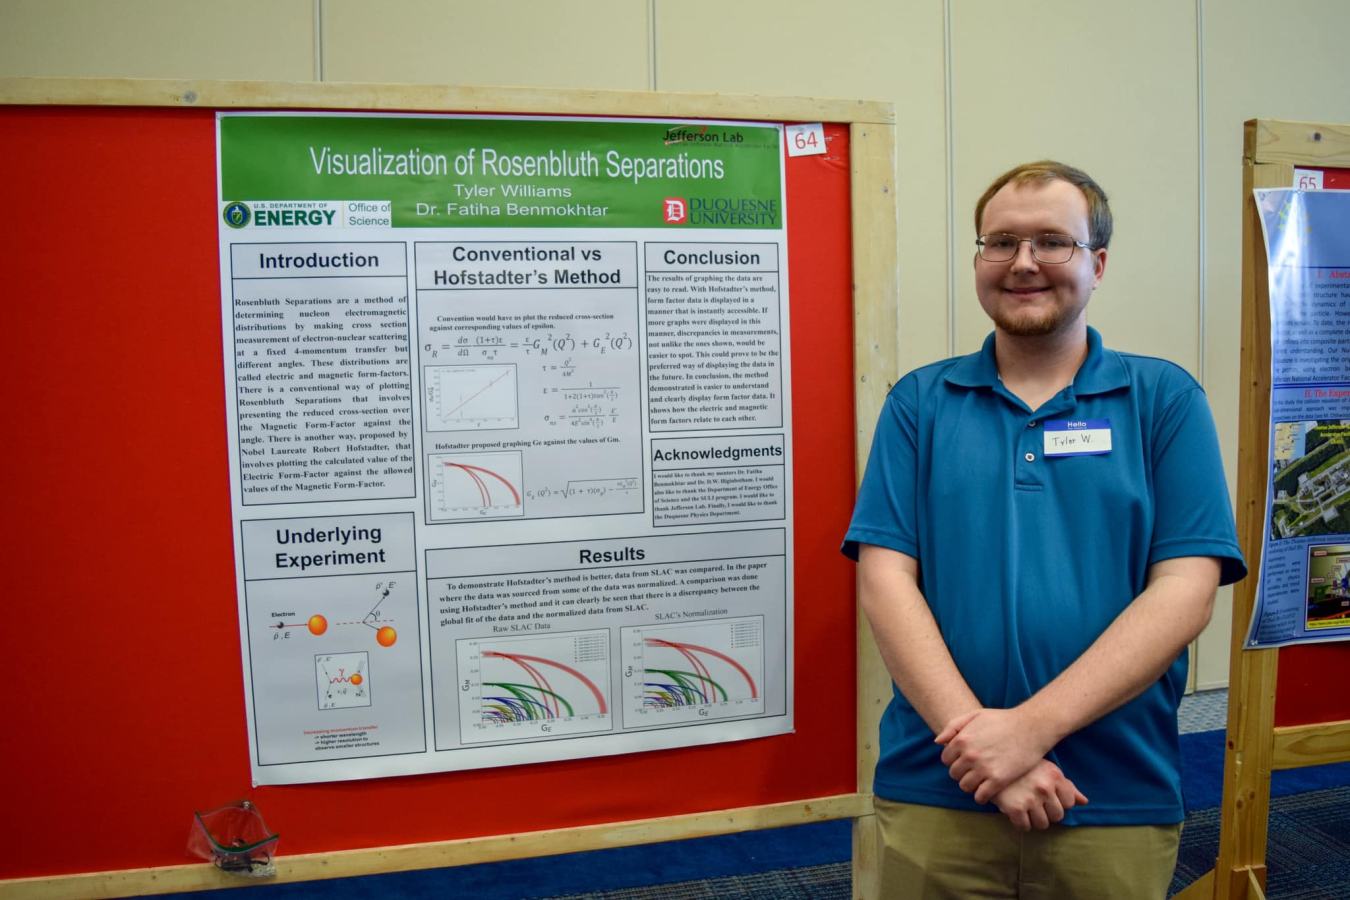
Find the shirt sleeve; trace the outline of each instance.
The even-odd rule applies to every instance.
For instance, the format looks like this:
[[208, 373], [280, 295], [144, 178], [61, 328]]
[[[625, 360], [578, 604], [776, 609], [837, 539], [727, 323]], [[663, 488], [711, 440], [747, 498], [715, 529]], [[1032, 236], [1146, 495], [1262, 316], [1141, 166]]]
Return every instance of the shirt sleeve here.
[[1191, 556], [1217, 557], [1221, 564], [1221, 584], [1231, 584], [1248, 574], [1237, 540], [1235, 524], [1214, 423], [1205, 395], [1199, 386], [1192, 386], [1174, 398], [1166, 407], [1155, 425], [1152, 455], [1155, 518], [1148, 565], [1167, 559]]
[[859, 545], [865, 543], [889, 548], [918, 558], [917, 523], [917, 383], [913, 376], [906, 376], [889, 392], [878, 421], [853, 516], [841, 549], [844, 554], [856, 561], [859, 554]]

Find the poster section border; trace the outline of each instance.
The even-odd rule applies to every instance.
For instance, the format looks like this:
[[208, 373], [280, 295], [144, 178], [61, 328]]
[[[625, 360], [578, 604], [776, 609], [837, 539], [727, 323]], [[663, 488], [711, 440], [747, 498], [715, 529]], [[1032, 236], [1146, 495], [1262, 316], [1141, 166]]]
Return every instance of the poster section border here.
[[777, 488], [777, 498], [774, 504], [780, 513], [754, 517], [725, 518], [722, 524], [787, 521], [787, 458], [786, 437], [783, 430], [741, 435], [731, 435], [712, 439], [705, 437], [651, 437], [651, 446], [655, 452], [667, 446], [685, 442], [710, 444], [715, 441], [767, 439], [771, 441], [776, 440], [782, 454], [773, 461], [761, 461], [747, 457], [749, 462], [735, 461], [719, 464], [658, 468], [653, 462], [652, 469], [652, 527], [662, 529], [717, 524], [713, 522], [684, 521], [668, 522], [658, 521], [658, 517], [668, 513], [667, 508], [658, 508], [656, 496], [658, 473], [678, 470], [687, 473], [696, 473], [719, 469], [737, 469], [777, 467], [783, 469], [782, 482]]
[[[645, 252], [653, 245], [696, 246], [714, 243], [726, 246], [756, 246], [773, 248], [776, 261], [776, 268], [759, 270], [739, 270], [738, 273], [774, 274], [776, 280], [775, 297], [777, 304], [775, 318], [778, 324], [776, 355], [778, 414], [776, 422], [721, 426], [695, 423], [661, 426], [653, 424], [650, 397], [644, 425], [647, 433], [651, 435], [687, 432], [746, 431], [769, 428], [785, 429], [783, 407], [783, 371], [784, 363], [782, 326], [783, 318], [783, 269], [785, 261], [779, 248], [786, 252], [786, 224], [778, 229], [784, 233], [783, 244], [767, 241], [683, 241], [656, 239], [644, 241], [642, 247]], [[647, 320], [647, 276], [666, 271], [692, 271], [675, 269], [652, 268], [647, 262], [644, 254], [642, 261], [643, 282], [641, 302], [644, 338], [649, 344]], [[649, 395], [651, 376], [649, 368], [647, 377]], [[647, 346], [647, 361], [650, 366], [650, 347]], [[789, 313], [791, 301], [789, 296]]]
[[[420, 598], [414, 597], [414, 620], [416, 624], [418, 682], [422, 689], [418, 706], [420, 710], [422, 745], [420, 750], [400, 750], [382, 753], [269, 762], [263, 762], [261, 739], [258, 727], [257, 682], [254, 677], [254, 651], [251, 630], [248, 626], [250, 619], [248, 584], [253, 582], [298, 581], [319, 578], [343, 577], [346, 573], [336, 576], [327, 574], [248, 578], [244, 538], [245, 524], [268, 523], [293, 523], [329, 519], [393, 518], [406, 517], [409, 521], [408, 529], [410, 542], [409, 557], [415, 565], [410, 569], [397, 568], [376, 573], [359, 573], [365, 575], [411, 575], [411, 583], [417, 585], [415, 515], [407, 511], [391, 511], [323, 516], [239, 518], [237, 544], [242, 575], [239, 592], [242, 596], [244, 617], [240, 625], [245, 642], [246, 660], [247, 699], [249, 705], [248, 728], [252, 746], [252, 765], [259, 770], [302, 765], [322, 765], [362, 759], [389, 759], [399, 757], [425, 757], [429, 751], [426, 738], [427, 721]], [[316, 780], [295, 781], [290, 779], [260, 782], [254, 784], [309, 784], [348, 779], [320, 778]], [[379, 775], [359, 777], [386, 777]]]
[[[294, 273], [283, 277], [289, 279], [403, 278], [405, 297], [411, 297], [411, 285], [408, 267], [408, 241], [385, 240], [377, 241], [349, 240], [300, 240], [267, 242], [248, 240], [244, 241], [226, 241], [224, 245], [229, 257], [230, 291], [230, 324], [231, 346], [223, 349], [228, 358], [233, 396], [235, 442], [238, 444], [235, 463], [239, 495], [236, 499], [240, 507], [256, 509], [275, 507], [354, 502], [369, 500], [408, 500], [417, 498], [417, 472], [415, 466], [411, 474], [411, 493], [350, 500], [327, 498], [259, 501], [248, 499], [244, 491], [244, 448], [239, 442], [242, 432], [240, 425], [240, 374], [238, 368], [238, 325], [233, 286], [236, 281], [263, 281], [272, 279], [235, 275], [234, 251], [236, 247], [258, 246], [275, 248], [293, 245], [365, 245], [401, 247], [404, 260], [404, 275], [326, 275]], [[412, 357], [409, 353], [407, 376], [410, 406], [407, 414], [414, 430], [419, 422], [417, 396], [413, 390]], [[407, 326], [407, 339], [411, 345], [414, 338], [414, 323], [410, 315]]]
[[[605, 285], [549, 286], [549, 290], [632, 290], [634, 321], [640, 323], [641, 346], [634, 340], [636, 373], [634, 382], [641, 397], [645, 392], [643, 373], [647, 347], [645, 313], [641, 283], [644, 273], [641, 252], [645, 242], [637, 240], [609, 240], [591, 237], [568, 239], [529, 240], [511, 237], [483, 240], [423, 239], [410, 241], [412, 287], [417, 293], [416, 314], [410, 322], [410, 330], [415, 332], [416, 367], [419, 377], [419, 392], [414, 404], [416, 432], [423, 446], [418, 462], [422, 469], [420, 477], [422, 524], [427, 527], [505, 522], [540, 521], [576, 518], [575, 512], [555, 515], [531, 516], [525, 513], [525, 497], [521, 497], [521, 514], [444, 519], [433, 516], [431, 481], [431, 457], [443, 452], [428, 444], [424, 434], [431, 432], [426, 420], [426, 372], [433, 364], [424, 358], [426, 350], [420, 338], [425, 314], [421, 294], [424, 289], [418, 281], [419, 262], [418, 249], [420, 245], [475, 245], [528, 244], [534, 246], [592, 244], [631, 245], [635, 267], [634, 276], [637, 281], [632, 288]], [[640, 492], [641, 508], [628, 511], [586, 513], [584, 517], [597, 519], [618, 516], [649, 515], [646, 489]], [[645, 409], [639, 416], [637, 442], [640, 448], [646, 448], [648, 432]], [[518, 288], [473, 286], [458, 289], [475, 291], [510, 291]], [[514, 426], [491, 430], [521, 432], [524, 428], [518, 423]], [[639, 463], [645, 473], [644, 449], [639, 449]], [[469, 451], [457, 451], [469, 455], [495, 451]], [[424, 290], [437, 291], [457, 289], [431, 287]], [[521, 458], [522, 477], [525, 470], [525, 461]]]
[[[703, 562], [731, 562], [740, 559], [775, 557], [782, 560], [785, 590], [779, 601], [784, 624], [781, 649], [785, 692], [782, 711], [738, 716], [720, 717], [701, 725], [712, 726], [747, 721], [766, 721], [793, 717], [791, 698], [794, 675], [789, 666], [789, 634], [792, 630], [787, 611], [793, 576], [786, 566], [790, 554], [786, 528], [758, 528], [715, 531], [693, 531], [680, 534], [651, 534], [628, 538], [620, 536], [597, 539], [604, 542], [631, 540], [659, 541], [687, 537], [703, 538], [726, 534], [776, 534], [780, 536], [782, 548], [780, 552], [737, 557], [721, 557], [693, 560], [680, 560], [678, 564], [693, 564]], [[659, 724], [647, 726], [627, 726], [622, 724], [622, 713], [614, 713], [610, 731], [514, 740], [455, 747], [442, 747], [435, 743], [439, 729], [436, 723], [436, 690], [439, 683], [435, 668], [435, 654], [432, 649], [435, 628], [430, 626], [427, 638], [427, 648], [430, 682], [431, 724], [433, 743], [430, 753], [452, 753], [457, 750], [496, 746], [512, 746], [539, 743], [557, 743], [606, 735], [641, 734], [691, 727], [688, 723]], [[423, 569], [421, 586], [426, 592], [429, 624], [433, 618], [431, 581], [445, 579], [444, 575], [432, 575], [431, 554], [444, 550], [463, 551], [484, 549], [501, 550], [558, 545], [596, 543], [582, 540], [560, 540], [507, 545], [494, 544], [469, 547], [426, 548], [422, 551]], [[612, 755], [671, 748], [667, 746], [609, 751], [594, 757], [599, 758]], [[556, 569], [513, 571], [500, 575], [525, 576], [557, 571]], [[615, 630], [626, 626], [610, 624], [595, 629], [609, 631], [613, 643]], [[595, 566], [587, 569], [631, 568], [631, 565], [617, 564], [608, 566]], [[611, 688], [620, 669], [612, 668], [617, 664], [611, 659]], [[699, 623], [725, 620], [744, 616], [698, 619]], [[644, 565], [659, 566], [673, 563], [652, 562]], [[451, 638], [451, 643], [474, 638]]]

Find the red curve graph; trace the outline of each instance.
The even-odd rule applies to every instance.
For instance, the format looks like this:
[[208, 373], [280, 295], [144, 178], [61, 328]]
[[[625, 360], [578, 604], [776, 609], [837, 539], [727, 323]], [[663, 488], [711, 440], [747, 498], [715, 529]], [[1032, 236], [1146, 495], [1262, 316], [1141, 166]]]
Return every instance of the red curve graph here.
[[[485, 651], [482, 656], [512, 660], [527, 671], [539, 687], [551, 692], [552, 689], [547, 680], [531, 663], [538, 663], [554, 667], [573, 676], [586, 686], [596, 699], [600, 713], [608, 713], [607, 703], [604, 696], [594, 682], [578, 670], [559, 662], [540, 657], [491, 651]], [[551, 710], [555, 717], [559, 715], [557, 700], [553, 698]], [[546, 709], [550, 698], [545, 694]]]

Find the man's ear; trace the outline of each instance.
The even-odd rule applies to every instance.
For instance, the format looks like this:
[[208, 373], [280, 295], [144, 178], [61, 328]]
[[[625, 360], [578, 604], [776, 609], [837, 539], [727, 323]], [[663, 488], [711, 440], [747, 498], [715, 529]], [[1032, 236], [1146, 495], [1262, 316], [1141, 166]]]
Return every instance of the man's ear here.
[[1093, 251], [1094, 259], [1094, 274], [1095, 274], [1093, 287], [1094, 289], [1098, 286], [1103, 278], [1106, 266], [1107, 252], [1105, 248], [1100, 248]]

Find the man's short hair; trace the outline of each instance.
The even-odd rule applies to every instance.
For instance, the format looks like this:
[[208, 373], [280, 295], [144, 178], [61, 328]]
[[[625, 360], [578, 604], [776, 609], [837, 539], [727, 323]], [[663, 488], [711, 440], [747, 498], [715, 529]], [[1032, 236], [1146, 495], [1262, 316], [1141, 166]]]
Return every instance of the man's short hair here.
[[1017, 166], [995, 179], [980, 198], [975, 209], [976, 235], [980, 234], [983, 213], [987, 204], [998, 191], [1010, 183], [1019, 186], [1031, 185], [1041, 186], [1054, 179], [1064, 180], [1079, 188], [1087, 199], [1090, 231], [1088, 242], [1093, 250], [1106, 248], [1112, 235], [1113, 220], [1106, 194], [1097, 182], [1082, 170], [1053, 160], [1040, 160]]

